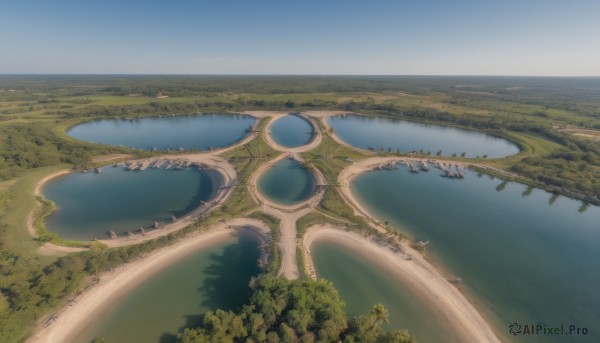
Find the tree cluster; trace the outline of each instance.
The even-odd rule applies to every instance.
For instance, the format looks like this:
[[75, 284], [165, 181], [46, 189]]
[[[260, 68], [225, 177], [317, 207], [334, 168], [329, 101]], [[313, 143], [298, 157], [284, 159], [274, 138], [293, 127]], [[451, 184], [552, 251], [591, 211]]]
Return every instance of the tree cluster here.
[[16, 125], [4, 128], [0, 133], [0, 180], [9, 179], [18, 175], [20, 171], [27, 169], [53, 165], [61, 163], [68, 163], [76, 166], [83, 165], [90, 161], [92, 152], [99, 153], [104, 153], [117, 149], [111, 148], [99, 148], [90, 144], [68, 141], [60, 138], [53, 133], [50, 128], [45, 125]]
[[237, 312], [219, 310], [207, 312], [204, 316], [202, 327], [194, 329], [187, 329], [178, 337], [182, 343], [216, 342], [378, 342], [412, 343], [417, 341], [405, 331], [395, 331], [388, 333], [383, 333], [381, 326], [388, 321], [388, 314], [383, 305], [379, 304], [374, 306], [370, 314], [347, 321], [344, 309], [344, 304], [332, 284], [324, 280], [310, 280], [294, 281], [265, 275], [254, 279], [251, 284], [252, 295], [249, 304], [244, 306], [242, 310]]

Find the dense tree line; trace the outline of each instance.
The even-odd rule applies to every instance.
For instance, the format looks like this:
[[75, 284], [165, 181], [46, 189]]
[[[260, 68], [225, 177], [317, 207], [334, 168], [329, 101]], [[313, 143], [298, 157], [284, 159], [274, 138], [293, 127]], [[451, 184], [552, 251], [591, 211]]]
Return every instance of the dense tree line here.
[[240, 99], [232, 100], [197, 100], [192, 103], [179, 103], [175, 102], [163, 103], [153, 101], [145, 104], [113, 106], [113, 105], [76, 111], [72, 110], [57, 111], [56, 114], [61, 114], [68, 118], [91, 117], [142, 116], [164, 114], [191, 114], [200, 112], [219, 111], [233, 111], [262, 110], [285, 110], [296, 109], [335, 108], [336, 103], [316, 99], [296, 103], [290, 100], [283, 101], [273, 100]]
[[159, 92], [168, 95], [179, 96], [200, 95], [208, 93], [222, 93], [227, 92], [273, 94], [346, 92], [382, 92], [386, 91], [419, 93], [430, 92], [457, 92], [464, 98], [479, 96], [491, 96], [508, 100], [515, 99], [530, 104], [540, 104], [573, 110], [578, 109], [580, 105], [596, 101], [600, 95], [600, 86], [596, 78], [586, 78], [486, 77], [485, 76], [471, 77], [456, 76], [450, 77], [422, 76], [242, 76], [206, 75], [171, 76], [145, 75], [136, 76], [39, 75], [5, 75], [0, 78], [0, 89], [12, 89], [38, 94], [50, 93], [60, 95], [87, 95], [100, 93], [116, 95], [143, 94], [154, 96]]
[[510, 168], [513, 172], [529, 177], [542, 183], [562, 189], [563, 188], [589, 195], [597, 199], [600, 195], [600, 163], [597, 155], [590, 153], [575, 152], [566, 150], [562, 150], [546, 156], [532, 157], [527, 157], [520, 161]]
[[529, 156], [515, 163], [509, 170], [544, 184], [560, 189], [564, 188], [585, 195], [591, 201], [600, 201], [600, 176], [600, 142], [596, 141], [580, 139], [568, 134], [560, 132], [548, 126], [541, 125], [526, 117], [515, 119], [511, 117], [464, 115], [458, 115], [440, 111], [423, 109], [401, 110], [392, 105], [385, 105], [362, 103], [343, 105], [349, 109], [356, 111], [365, 110], [377, 115], [383, 115], [396, 118], [435, 123], [448, 123], [454, 125], [481, 130], [500, 136], [508, 136], [510, 131], [528, 133], [541, 136], [562, 146], [560, 150], [549, 153], [545, 155]]
[[115, 148], [100, 148], [89, 144], [70, 141], [60, 138], [54, 134], [48, 125], [41, 124], [33, 125], [28, 125], [22, 124], [3, 128], [0, 132], [0, 180], [5, 180], [19, 175], [20, 172], [27, 169], [66, 163], [74, 165], [83, 165], [90, 161], [92, 153], [100, 154], [118, 150]]
[[262, 276], [252, 280], [250, 285], [252, 292], [249, 304], [238, 312], [218, 310], [208, 312], [204, 315], [202, 327], [194, 329], [187, 329], [178, 337], [182, 343], [219, 342], [319, 342], [381, 342], [412, 343], [418, 341], [405, 331], [397, 330], [385, 334], [381, 326], [389, 320], [387, 311], [382, 304], [375, 305], [370, 313], [347, 321], [344, 309], [344, 305], [332, 284], [324, 280], [311, 281], [313, 280], [293, 281], [271, 276]]
[[[16, 107], [3, 107], [0, 116], [0, 180], [16, 177], [26, 169], [65, 163], [84, 165], [92, 155], [120, 150], [75, 141], [59, 136], [53, 131], [56, 124], [44, 119], [45, 114], [65, 118], [196, 113], [202, 111], [263, 109], [268, 110], [340, 109], [471, 128], [501, 135], [511, 131], [536, 134], [562, 146], [549, 154], [527, 157], [512, 166], [513, 171], [548, 185], [573, 189], [591, 195], [600, 195], [600, 146], [598, 142], [579, 139], [552, 128], [551, 108], [571, 111], [566, 124], [600, 128], [600, 85], [595, 79], [561, 79], [461, 77], [353, 77], [201, 76], [144, 76], [126, 77], [104, 76], [32, 76], [0, 76], [0, 90], [17, 90], [0, 94], [0, 101], [22, 103]], [[288, 336], [307, 340], [326, 341], [333, 338], [348, 342], [388, 341], [393, 342], [410, 342], [411, 338], [404, 332], [381, 333], [381, 318], [371, 314], [346, 321], [338, 298], [327, 283], [307, 281], [292, 282], [266, 277], [254, 281], [252, 300], [241, 312], [208, 312], [204, 327], [186, 332], [182, 338], [192, 341], [205, 337], [229, 337], [235, 341], [285, 340]], [[43, 259], [15, 251], [9, 245], [0, 247], [0, 341], [15, 342], [23, 340], [31, 326], [44, 314], [62, 303], [82, 286], [89, 277], [133, 259], [150, 250], [170, 243], [179, 235], [171, 235], [136, 246], [109, 250], [97, 247], [87, 252], [62, 257], [49, 264]], [[447, 102], [467, 107], [487, 99], [492, 108], [498, 99], [513, 104], [537, 105], [547, 108], [529, 113], [495, 113], [489, 116], [451, 113], [423, 107], [405, 107], [391, 103], [370, 101], [341, 103], [321, 100], [295, 101], [285, 96], [253, 100], [251, 94], [309, 94], [344, 93], [361, 94], [366, 92], [405, 92], [413, 94], [443, 93], [448, 96]], [[87, 96], [140, 94], [150, 98], [161, 94], [173, 97], [198, 97], [186, 102], [148, 100], [147, 103], [134, 105], [94, 105]], [[10, 198], [10, 192], [0, 192], [0, 215]], [[221, 94], [249, 94], [247, 98], [217, 97]], [[0, 234], [9, 229], [0, 216]], [[24, 114], [38, 109], [42, 114]], [[368, 227], [359, 222], [357, 230]], [[311, 297], [301, 296], [306, 291]], [[519, 85], [519, 91], [510, 90]]]
[[[4, 223], [0, 221], [0, 300], [8, 302], [8, 307], [0, 311], [0, 342], [19, 342], [24, 340], [30, 330], [43, 315], [59, 306], [75, 295], [86, 285], [95, 283], [95, 276], [110, 269], [135, 260], [153, 250], [172, 244], [196, 228], [188, 227], [175, 233], [136, 245], [126, 247], [110, 249], [94, 244], [90, 250], [61, 257], [49, 264], [37, 256], [25, 255], [16, 251], [10, 246], [3, 243], [5, 232], [8, 228]], [[266, 276], [278, 268], [279, 259], [272, 259], [271, 263], [263, 267], [263, 272]], [[5, 195], [0, 193], [0, 200], [6, 200], [0, 203], [0, 212], [8, 200]]]

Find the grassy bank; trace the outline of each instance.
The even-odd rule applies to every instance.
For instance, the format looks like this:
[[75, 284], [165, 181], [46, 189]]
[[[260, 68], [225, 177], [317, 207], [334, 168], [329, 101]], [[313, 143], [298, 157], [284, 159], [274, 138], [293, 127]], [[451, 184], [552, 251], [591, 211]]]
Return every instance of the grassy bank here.
[[[252, 142], [222, 154], [237, 170], [238, 181], [227, 201], [201, 221], [176, 233], [131, 247], [111, 249], [95, 246], [89, 251], [58, 258], [38, 256], [36, 252], [43, 240], [64, 244], [44, 230], [42, 217], [52, 209], [43, 199], [35, 222], [41, 240], [33, 240], [27, 228], [27, 216], [37, 205], [32, 190], [37, 182], [45, 176], [60, 170], [90, 165], [94, 156], [109, 154], [131, 154], [135, 157], [153, 154], [77, 141], [64, 133], [69, 126], [87, 120], [103, 118], [252, 110], [272, 110], [295, 111], [327, 109], [348, 111], [478, 130], [512, 139], [520, 145], [522, 153], [502, 159], [474, 159], [450, 158], [457, 161], [479, 163], [518, 174], [516, 181], [562, 193], [591, 197], [600, 195], [600, 142], [573, 135], [563, 129], [600, 131], [600, 88], [586, 86], [574, 87], [560, 79], [370, 77], [275, 77], [159, 76], [151, 77], [69, 76], [1, 76], [0, 89], [14, 90], [0, 93], [0, 325], [0, 341], [15, 342], [22, 341], [36, 321], [94, 282], [93, 275], [135, 259], [154, 249], [171, 244], [193, 231], [206, 229], [213, 223], [235, 216], [248, 214], [273, 226], [274, 237], [279, 236], [278, 223], [256, 211], [259, 207], [248, 191], [249, 178], [261, 164], [277, 156], [278, 152], [269, 147], [261, 136], [266, 120], [260, 120]], [[394, 241], [398, 232], [377, 233], [345, 203], [337, 188], [339, 172], [354, 161], [376, 154], [349, 148], [336, 143], [321, 126], [322, 143], [312, 151], [301, 154], [308, 166], [320, 169], [329, 185], [315, 212], [301, 218], [297, 224], [300, 237], [309, 226], [320, 223], [334, 223], [381, 241]], [[271, 272], [279, 270], [282, 254], [275, 243], [271, 249]]]

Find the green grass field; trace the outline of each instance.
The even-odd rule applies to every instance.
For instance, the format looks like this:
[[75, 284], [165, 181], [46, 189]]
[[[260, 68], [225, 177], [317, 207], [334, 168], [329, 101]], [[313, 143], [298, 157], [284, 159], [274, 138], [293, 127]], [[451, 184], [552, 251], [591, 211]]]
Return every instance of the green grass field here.
[[352, 149], [339, 144], [332, 139], [329, 132], [325, 132], [321, 126], [320, 128], [322, 131], [322, 139], [320, 144], [311, 151], [301, 154], [301, 157], [305, 159], [305, 163], [309, 166], [315, 167], [321, 171], [328, 183], [333, 185], [337, 184], [337, 177], [340, 171], [353, 162], [350, 161], [357, 160], [373, 154], [369, 152], [362, 152], [356, 149]]
[[[115, 249], [96, 247], [90, 251], [60, 258], [37, 256], [40, 243], [32, 238], [27, 228], [27, 216], [37, 206], [32, 189], [43, 177], [59, 170], [90, 165], [94, 157], [126, 153], [134, 157], [148, 156], [149, 152], [132, 151], [78, 141], [65, 133], [69, 126], [91, 119], [219, 112], [237, 112], [247, 110], [271, 110], [284, 111], [325, 110], [347, 111], [481, 131], [512, 139], [522, 147], [520, 154], [500, 159], [466, 159], [457, 157], [452, 160], [478, 163], [519, 174], [518, 180], [529, 185], [575, 192], [589, 201], [600, 192], [600, 141], [577, 136], [572, 132], [600, 131], [600, 87], [581, 86], [573, 88], [572, 81], [563, 79], [493, 78], [344, 77], [264, 76], [225, 77], [215, 76], [146, 76], [142, 77], [44, 76], [42, 82], [33, 77], [1, 76], [0, 91], [0, 326], [0, 340], [21, 341], [36, 321], [82, 285], [88, 276], [133, 259], [142, 253], [172, 243], [198, 227], [191, 226], [174, 234], [131, 247]], [[339, 172], [353, 161], [377, 154], [340, 146], [320, 127], [322, 143], [312, 151], [301, 154], [307, 165], [319, 169], [330, 185], [315, 212], [300, 218], [297, 224], [299, 237], [311, 225], [318, 223], [344, 224], [349, 229], [390, 242], [397, 238], [390, 233], [377, 235], [343, 200], [336, 186]], [[256, 129], [256, 138], [249, 143], [223, 154], [239, 173], [238, 183], [227, 202], [207, 216], [200, 224], [200, 230], [217, 221], [246, 214], [267, 222], [277, 235], [278, 223], [256, 211], [259, 207], [248, 192], [248, 180], [260, 165], [280, 154], [268, 146], [261, 135], [266, 121], [261, 119]], [[281, 258], [278, 248], [273, 246], [273, 272]]]
[[5, 191], [9, 192], [10, 198], [6, 206], [5, 214], [0, 217], [0, 224], [6, 230], [2, 238], [3, 243], [21, 253], [29, 255], [33, 255], [41, 243], [32, 239], [27, 227], [27, 222], [28, 214], [37, 206], [36, 201], [33, 195], [33, 189], [38, 182], [47, 175], [61, 170], [68, 169], [70, 165], [56, 165], [32, 170], [15, 180]]
[[338, 225], [343, 222], [332, 219], [320, 213], [316, 212], [310, 212], [298, 219], [296, 223], [297, 235], [298, 238], [302, 238], [306, 232], [307, 229], [314, 225], [319, 224], [323, 224], [330, 223], [328, 224]]

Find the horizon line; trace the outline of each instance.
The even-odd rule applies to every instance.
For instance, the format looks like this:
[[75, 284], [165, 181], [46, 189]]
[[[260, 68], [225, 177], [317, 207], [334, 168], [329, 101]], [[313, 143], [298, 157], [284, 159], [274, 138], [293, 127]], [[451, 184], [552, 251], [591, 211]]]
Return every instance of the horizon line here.
[[600, 75], [542, 75], [496, 74], [307, 74], [263, 73], [231, 73], [233, 74], [225, 73], [0, 73], [0, 77], [5, 76], [270, 76], [293, 77], [301, 76], [314, 77], [405, 77], [513, 77], [554, 78], [600, 78]]

